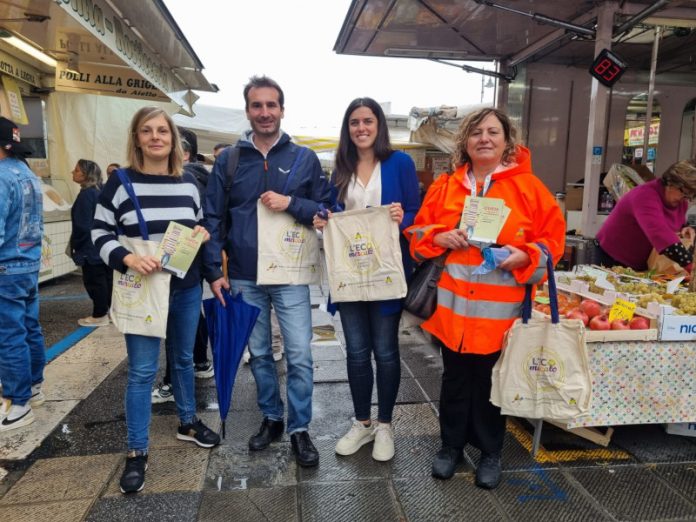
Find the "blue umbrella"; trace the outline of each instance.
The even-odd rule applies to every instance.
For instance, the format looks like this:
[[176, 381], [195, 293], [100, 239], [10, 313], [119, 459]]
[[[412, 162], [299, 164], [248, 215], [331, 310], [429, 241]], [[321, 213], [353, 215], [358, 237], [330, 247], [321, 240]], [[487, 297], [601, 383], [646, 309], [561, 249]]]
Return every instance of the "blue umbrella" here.
[[215, 298], [203, 300], [204, 310], [212, 349], [219, 408], [222, 425], [222, 436], [225, 437], [225, 422], [231, 403], [231, 398], [238, 367], [244, 350], [260, 312], [259, 308], [244, 302], [241, 292], [233, 297], [229, 292], [223, 291], [223, 295], [226, 305], [224, 306]]

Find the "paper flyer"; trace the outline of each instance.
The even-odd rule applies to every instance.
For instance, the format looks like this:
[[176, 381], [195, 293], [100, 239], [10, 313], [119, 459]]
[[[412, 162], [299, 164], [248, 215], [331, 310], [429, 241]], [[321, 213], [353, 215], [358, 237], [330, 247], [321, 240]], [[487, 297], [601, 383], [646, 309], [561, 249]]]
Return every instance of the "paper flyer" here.
[[172, 221], [169, 225], [157, 250], [157, 257], [161, 259], [162, 268], [167, 271], [180, 278], [184, 278], [192, 263], [202, 243], [203, 238], [203, 234], [197, 234], [194, 238], [193, 233], [193, 229]]
[[510, 208], [506, 206], [504, 200], [497, 198], [491, 198], [472, 196], [467, 196], [460, 224], [460, 229], [466, 230], [468, 239], [477, 242], [486, 244], [495, 243], [499, 234], [503, 227], [510, 213]]

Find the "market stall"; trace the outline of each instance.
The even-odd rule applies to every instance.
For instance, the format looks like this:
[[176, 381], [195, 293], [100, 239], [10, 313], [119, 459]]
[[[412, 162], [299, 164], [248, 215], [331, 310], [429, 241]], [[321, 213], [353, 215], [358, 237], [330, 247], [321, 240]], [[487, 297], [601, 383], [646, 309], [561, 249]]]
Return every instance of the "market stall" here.
[[[696, 377], [696, 315], [696, 296], [681, 285], [683, 277], [634, 272], [629, 269], [606, 269], [602, 267], [581, 265], [575, 271], [555, 274], [559, 292], [559, 309], [569, 318], [577, 318], [587, 324], [586, 341], [592, 379], [592, 401], [589, 413], [566, 422], [554, 424], [605, 446], [609, 443], [614, 426], [636, 424], [665, 424], [668, 431], [696, 436]], [[547, 301], [542, 291], [536, 298], [535, 314], [547, 314]], [[533, 452], [537, 452], [543, 421], [534, 421], [535, 429]], [[608, 428], [604, 433], [593, 428], [599, 427]]]

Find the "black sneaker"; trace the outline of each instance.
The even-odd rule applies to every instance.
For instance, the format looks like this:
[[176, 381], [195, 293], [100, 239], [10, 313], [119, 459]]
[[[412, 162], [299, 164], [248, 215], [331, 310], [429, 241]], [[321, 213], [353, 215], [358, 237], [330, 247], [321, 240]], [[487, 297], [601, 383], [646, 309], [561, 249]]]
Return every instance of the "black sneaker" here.
[[120, 491], [125, 494], [138, 492], [142, 490], [144, 486], [145, 476], [145, 472], [148, 467], [147, 461], [148, 457], [147, 453], [140, 451], [132, 451], [128, 453], [124, 470], [120, 480]]
[[313, 444], [307, 431], [302, 431], [291, 434], [291, 446], [296, 458], [298, 464], [303, 467], [313, 467], [318, 465], [319, 461], [319, 453]]
[[179, 426], [177, 434], [177, 439], [181, 440], [194, 442], [199, 446], [205, 448], [212, 448], [220, 443], [220, 436], [204, 425], [200, 419], [194, 418], [193, 422]]

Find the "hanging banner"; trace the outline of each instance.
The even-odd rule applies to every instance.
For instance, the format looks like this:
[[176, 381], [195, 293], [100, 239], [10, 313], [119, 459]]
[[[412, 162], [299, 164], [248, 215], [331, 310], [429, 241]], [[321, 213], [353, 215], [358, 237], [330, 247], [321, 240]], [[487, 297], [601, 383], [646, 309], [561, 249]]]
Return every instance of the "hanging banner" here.
[[0, 51], [0, 72], [4, 74], [12, 77], [35, 87], [41, 87], [40, 78], [42, 73], [33, 67], [20, 61], [3, 51]]
[[130, 98], [145, 99], [156, 101], [169, 101], [169, 97], [160, 91], [157, 87], [127, 67], [85, 64], [79, 64], [79, 72], [67, 68], [67, 64], [59, 62], [56, 68], [55, 88], [59, 91], [89, 93], [94, 94], [105, 94]]
[[[638, 146], [643, 146], [644, 140], [644, 126], [639, 126], [626, 129], [625, 134], [625, 146], [633, 147]], [[649, 136], [649, 144], [657, 144], [658, 141], [660, 123], [653, 123], [650, 125]]]

